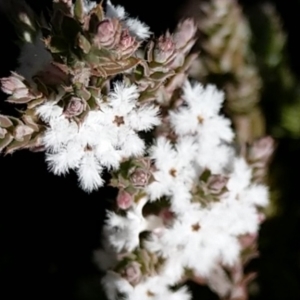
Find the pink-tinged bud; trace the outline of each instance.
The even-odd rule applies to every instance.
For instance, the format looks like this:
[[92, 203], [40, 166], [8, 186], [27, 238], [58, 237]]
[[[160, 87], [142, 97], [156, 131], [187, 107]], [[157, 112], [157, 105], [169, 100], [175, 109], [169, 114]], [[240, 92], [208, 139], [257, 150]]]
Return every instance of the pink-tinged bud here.
[[0, 126], [0, 139], [3, 139], [5, 136], [7, 132], [8, 131], [4, 128], [1, 128]]
[[121, 50], [125, 50], [133, 46], [134, 42], [135, 42], [135, 38], [130, 35], [128, 29], [122, 30], [121, 37], [119, 45]]
[[131, 36], [128, 29], [126, 29], [122, 31], [119, 44], [118, 43], [118, 48], [120, 51], [122, 56], [129, 55], [131, 54], [138, 48], [139, 44], [133, 36]]
[[264, 213], [260, 212], [259, 214], [258, 212], [258, 220], [259, 224], [263, 223], [265, 221], [266, 217]]
[[245, 249], [252, 246], [256, 242], [257, 238], [257, 234], [249, 234], [242, 236], [239, 238], [240, 242], [240, 243], [243, 249]]
[[207, 186], [211, 193], [214, 194], [218, 194], [226, 187], [228, 180], [228, 178], [224, 176], [220, 175], [211, 175], [207, 182]]
[[270, 158], [273, 153], [275, 148], [275, 144], [273, 138], [269, 136], [260, 139], [254, 142], [250, 149], [249, 158], [250, 160], [255, 161], [259, 160], [265, 162], [267, 162]]
[[22, 81], [20, 76], [20, 78], [15, 76], [9, 76], [11, 77], [2, 78], [1, 81], [1, 88], [4, 93], [11, 95], [19, 91], [19, 94], [20, 92], [22, 96], [21, 96], [22, 98], [24, 93], [26, 95], [28, 92], [28, 90], [25, 84]]
[[28, 135], [33, 133], [35, 131], [32, 128], [26, 125], [19, 125], [15, 128], [14, 135], [14, 136], [17, 141], [23, 141], [23, 138]]
[[130, 194], [124, 190], [119, 190], [119, 192], [117, 198], [117, 203], [118, 207], [124, 210], [130, 208], [133, 202], [133, 198], [131, 194]]
[[76, 97], [72, 97], [67, 105], [66, 109], [64, 111], [65, 116], [68, 118], [74, 117], [79, 115], [85, 110], [86, 106], [86, 105], [85, 101], [80, 98]]
[[132, 285], [134, 286], [138, 284], [141, 280], [142, 277], [141, 266], [138, 262], [134, 261], [132, 261], [127, 265], [122, 273], [123, 277]]
[[146, 186], [148, 182], [150, 176], [148, 172], [142, 169], [138, 168], [132, 174], [130, 178], [131, 181], [134, 186], [138, 188], [141, 188]]
[[175, 218], [175, 214], [168, 208], [165, 208], [161, 210], [159, 214], [159, 217], [161, 217], [163, 221], [164, 225], [168, 225], [171, 224], [171, 223], [174, 219]]
[[94, 41], [99, 47], [103, 46], [101, 47], [111, 48], [115, 46], [119, 43], [121, 35], [121, 26], [118, 20], [116, 19], [107, 19], [102, 21], [98, 24], [97, 31]]
[[174, 53], [175, 49], [175, 45], [172, 37], [168, 32], [166, 35], [160, 36], [156, 43], [154, 50], [154, 61], [158, 62], [159, 63], [164, 63], [169, 60]]
[[197, 29], [197, 28], [194, 21], [191, 19], [186, 19], [178, 25], [178, 27], [174, 35], [174, 40], [177, 49], [180, 49], [186, 46], [189, 41], [195, 36]]

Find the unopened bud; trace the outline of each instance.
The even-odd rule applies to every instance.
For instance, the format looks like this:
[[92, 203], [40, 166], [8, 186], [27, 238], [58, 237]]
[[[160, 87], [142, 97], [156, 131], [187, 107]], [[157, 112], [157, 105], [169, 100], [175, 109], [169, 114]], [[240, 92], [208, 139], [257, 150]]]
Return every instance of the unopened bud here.
[[196, 28], [195, 23], [192, 19], [186, 19], [178, 25], [177, 29], [174, 35], [174, 40], [177, 49], [180, 49], [187, 45], [188, 42], [194, 37], [197, 30], [197, 26]]
[[145, 187], [147, 185], [149, 177], [149, 173], [146, 171], [142, 169], [138, 168], [132, 174], [130, 178], [132, 183], [135, 187]]
[[133, 201], [133, 196], [124, 190], [119, 190], [119, 193], [117, 197], [117, 203], [118, 207], [124, 210], [128, 209], [132, 205]]
[[32, 128], [26, 125], [18, 125], [15, 129], [14, 136], [17, 141], [22, 141], [24, 137], [28, 135], [33, 133], [35, 131]]
[[161, 217], [163, 221], [164, 225], [169, 225], [173, 222], [175, 218], [175, 214], [168, 208], [165, 208], [161, 210], [159, 214], [159, 217]]
[[5, 136], [7, 132], [8, 131], [4, 128], [1, 128], [0, 126], [0, 139], [3, 139]]
[[80, 115], [85, 109], [86, 107], [86, 103], [80, 98], [76, 97], [72, 97], [69, 102], [65, 110], [64, 111], [65, 116], [69, 118]]
[[207, 186], [211, 193], [214, 194], [218, 194], [223, 190], [226, 185], [228, 181], [228, 178], [224, 176], [220, 175], [211, 175], [207, 182]]
[[158, 62], [159, 63], [164, 63], [173, 55], [175, 50], [175, 45], [172, 37], [168, 32], [166, 35], [160, 36], [155, 46], [154, 51], [154, 61]]
[[134, 286], [138, 284], [140, 281], [142, 277], [141, 266], [138, 262], [134, 261], [132, 261], [127, 265], [122, 273], [123, 277], [131, 284]]
[[98, 24], [97, 31], [96, 35], [94, 40], [97, 45], [101, 47], [111, 48], [118, 44], [120, 40], [121, 34], [121, 27], [119, 21], [116, 19], [107, 19], [102, 21]]
[[255, 141], [250, 149], [249, 158], [251, 161], [255, 161], [259, 160], [265, 162], [267, 162], [273, 153], [274, 151], [274, 141], [272, 137], [268, 136], [266, 137], [260, 138], [259, 140]]
[[11, 95], [18, 91], [23, 95], [25, 92], [25, 95], [28, 90], [26, 86], [22, 81], [21, 77], [12, 75], [13, 76], [2, 78], [1, 81], [1, 88], [4, 93]]
[[129, 55], [134, 52], [137, 48], [139, 44], [133, 36], [131, 36], [128, 29], [126, 29], [122, 31], [119, 44], [118, 45], [119, 50], [121, 51], [121, 55], [123, 56], [125, 55]]

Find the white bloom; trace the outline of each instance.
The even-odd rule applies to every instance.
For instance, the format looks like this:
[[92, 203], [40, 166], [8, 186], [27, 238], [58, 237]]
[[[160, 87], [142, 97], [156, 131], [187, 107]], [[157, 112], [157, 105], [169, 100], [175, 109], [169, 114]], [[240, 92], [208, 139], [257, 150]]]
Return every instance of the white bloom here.
[[133, 292], [133, 288], [128, 281], [127, 281], [118, 274], [114, 272], [108, 271], [104, 277], [101, 280], [102, 285], [104, 289], [109, 300], [118, 300], [119, 298], [119, 293], [123, 293], [127, 295]]
[[145, 196], [144, 198], [140, 199], [138, 203], [132, 206], [127, 212], [127, 216], [122, 216], [118, 215], [113, 212], [108, 212], [106, 223], [104, 227], [104, 231], [111, 245], [114, 247], [115, 251], [120, 252], [123, 250], [130, 251], [134, 250], [135, 248], [139, 246], [139, 234], [142, 232], [153, 228], [153, 219], [147, 219], [143, 217], [142, 210], [148, 200]]
[[122, 82], [117, 82], [109, 95], [107, 102], [100, 102], [100, 109], [89, 112], [83, 122], [79, 125], [74, 121], [67, 119], [63, 114], [63, 109], [56, 104], [62, 96], [60, 95], [55, 99], [39, 106], [35, 112], [48, 124], [48, 128], [45, 133], [43, 139], [43, 143], [47, 150], [47, 160], [50, 170], [59, 175], [67, 174], [70, 169], [75, 170], [79, 177], [80, 186], [86, 191], [91, 192], [104, 184], [101, 175], [103, 168], [109, 168], [118, 169], [121, 159], [142, 155], [145, 147], [144, 142], [138, 135], [138, 131], [147, 131], [158, 125], [160, 121], [158, 117], [158, 108], [152, 105], [144, 104], [139, 104], [137, 101], [139, 95], [135, 85], [128, 86]]
[[135, 36], [139, 39], [141, 40], [145, 40], [149, 38], [151, 34], [149, 26], [140, 21], [136, 18], [128, 18], [125, 20], [125, 24], [129, 30], [131, 34], [131, 35]]
[[130, 32], [130, 34], [134, 36], [138, 39], [140, 40], [144, 40], [149, 38], [151, 34], [149, 26], [140, 21], [136, 18], [129, 18], [123, 6], [118, 5], [116, 6], [112, 4], [110, 0], [107, 1], [106, 12], [106, 16], [112, 18], [116, 18], [120, 19]]
[[246, 189], [241, 193], [240, 198], [245, 202], [251, 205], [259, 206], [264, 207], [268, 205], [269, 201], [269, 196], [267, 187], [263, 185], [259, 184], [253, 184]]
[[[116, 295], [116, 290], [124, 292], [129, 300], [139, 300], [151, 297], [156, 300], [172, 299], [174, 300], [191, 299], [185, 288], [172, 293], [168, 287], [175, 285], [184, 277], [186, 269], [190, 269], [195, 275], [207, 279], [208, 284], [223, 298], [231, 292], [232, 286], [225, 273], [223, 267], [234, 267], [240, 260], [241, 248], [240, 235], [254, 234], [258, 231], [259, 223], [258, 207], [265, 207], [268, 203], [268, 191], [266, 186], [252, 183], [252, 170], [244, 159], [236, 156], [235, 150], [232, 144], [234, 136], [230, 121], [219, 114], [224, 97], [223, 93], [218, 91], [212, 86], [205, 87], [199, 84], [191, 84], [186, 82], [183, 89], [183, 95], [186, 105], [173, 112], [169, 116], [177, 137], [174, 144], [164, 136], [157, 136], [154, 144], [149, 150], [149, 156], [154, 163], [150, 184], [145, 188], [150, 201], [154, 201], [165, 196], [170, 202], [168, 209], [173, 213], [171, 222], [166, 225], [159, 215], [149, 215], [145, 218], [142, 213], [142, 207], [149, 199], [145, 197], [142, 204], [133, 205], [125, 218], [111, 212], [105, 228], [107, 238], [116, 251], [131, 251], [140, 245], [140, 233], [146, 230], [151, 232], [150, 237], [141, 244], [149, 251], [165, 259], [157, 275], [144, 276], [140, 283], [133, 287], [117, 277], [111, 284], [106, 283], [109, 296]], [[140, 107], [135, 105], [136, 91], [132, 85], [129, 90], [124, 86], [116, 85], [114, 92], [110, 94], [108, 103], [101, 104], [102, 113], [107, 117], [103, 124], [113, 121], [113, 115], [117, 112], [128, 131], [118, 128], [111, 128], [111, 138], [119, 137], [120, 131], [124, 137], [123, 151], [131, 133], [149, 128], [156, 125], [157, 111], [152, 107]], [[217, 201], [209, 202], [205, 205], [193, 202], [201, 191], [197, 190], [199, 177], [206, 168], [213, 174], [227, 176], [226, 190]], [[199, 186], [203, 191], [205, 198], [206, 186]], [[101, 252], [100, 257], [105, 260], [105, 255]]]
[[222, 103], [224, 100], [224, 93], [217, 90], [215, 86], [211, 85], [205, 87], [199, 83], [195, 83], [193, 86], [189, 81], [186, 81], [183, 88], [183, 95], [182, 97], [186, 103], [187, 106], [182, 107], [178, 109], [178, 111], [170, 113], [171, 119], [171, 123], [175, 130], [177, 134], [181, 135], [199, 132], [201, 129], [201, 124], [212, 118], [217, 117]]
[[84, 4], [83, 7], [86, 14], [90, 12], [91, 10], [97, 6], [97, 2], [92, 1], [88, 0], [84, 0], [83, 3]]
[[147, 190], [152, 200], [154, 200], [164, 195], [171, 196], [176, 194], [177, 189], [184, 187], [188, 190], [190, 189], [195, 179], [196, 172], [192, 164], [195, 154], [196, 147], [192, 138], [187, 137], [182, 139], [174, 148], [166, 138], [161, 137], [156, 140], [156, 145], [151, 148], [150, 153], [150, 157], [155, 160], [157, 171], [153, 173], [155, 181], [148, 186]]
[[228, 146], [223, 144], [217, 145], [211, 145], [203, 143], [199, 143], [198, 146], [198, 155], [196, 160], [199, 165], [200, 166], [204, 169], [205, 168], [209, 169], [213, 174], [223, 174], [227, 166], [230, 162], [232, 158], [234, 153], [232, 148]]
[[[155, 277], [150, 277], [145, 280], [136, 286], [130, 291], [126, 294], [128, 300], [134, 300], [149, 299], [147, 298], [158, 300], [166, 300], [164, 299], [173, 300], [190, 300], [191, 296], [186, 287], [179, 288], [177, 291], [172, 291], [168, 286], [162, 277], [158, 276], [153, 276]], [[120, 282], [118, 282], [118, 286], [124, 290], [125, 290], [125, 284], [121, 286]]]
[[228, 188], [230, 192], [237, 195], [238, 194], [250, 185], [251, 180], [252, 172], [250, 168], [247, 164], [245, 160], [242, 158], [235, 158], [233, 162], [233, 167], [232, 165], [233, 170], [230, 176], [230, 178], [227, 184], [227, 188]]

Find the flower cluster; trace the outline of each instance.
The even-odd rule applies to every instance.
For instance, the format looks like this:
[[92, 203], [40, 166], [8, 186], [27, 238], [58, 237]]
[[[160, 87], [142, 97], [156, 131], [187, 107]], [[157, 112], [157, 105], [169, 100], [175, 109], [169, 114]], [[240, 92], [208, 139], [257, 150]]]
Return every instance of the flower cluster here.
[[[125, 212], [126, 216], [113, 213], [108, 215], [104, 233], [108, 247], [100, 250], [96, 253], [97, 261], [100, 267], [107, 263], [108, 252], [117, 254], [111, 257], [108, 274], [103, 280], [111, 299], [119, 293], [125, 293], [129, 299], [142, 299], [152, 295], [159, 299], [191, 299], [185, 288], [174, 291], [170, 287], [176, 286], [186, 275], [187, 270], [195, 276], [203, 278], [208, 282], [214, 282], [216, 272], [221, 272], [226, 279], [225, 268], [234, 268], [239, 263], [241, 251], [247, 246], [242, 237], [255, 235], [261, 222], [259, 210], [268, 204], [268, 191], [265, 185], [252, 182], [253, 171], [244, 158], [237, 154], [232, 144], [233, 134], [228, 120], [218, 113], [225, 96], [211, 85], [205, 87], [198, 83], [192, 84], [187, 81], [182, 90], [183, 103], [180, 107], [169, 111], [171, 124], [177, 136], [176, 141], [157, 135], [155, 144], [148, 150], [148, 156], [153, 163], [150, 171], [152, 179], [145, 185], [136, 189], [129, 189], [126, 195], [122, 193], [118, 198], [119, 208]], [[137, 255], [140, 251], [147, 252], [158, 266], [153, 273], [146, 272], [143, 266], [145, 260]], [[225, 297], [234, 289], [228, 277], [226, 289], [217, 289], [218, 293]], [[149, 232], [144, 239], [142, 232]], [[150, 208], [157, 202], [158, 208]], [[143, 197], [135, 198], [142, 193]], [[121, 185], [125, 181], [119, 179]], [[134, 253], [133, 259], [129, 253]], [[161, 201], [166, 203], [160, 206]]]
[[230, 120], [220, 114], [225, 94], [212, 85], [205, 85], [187, 80], [187, 71], [197, 55], [189, 53], [195, 42], [196, 27], [190, 19], [182, 21], [173, 33], [168, 32], [143, 46], [142, 42], [150, 37], [149, 28], [137, 19], [130, 19], [122, 6], [114, 6], [109, 0], [104, 11], [102, 4], [81, 0], [72, 1], [55, 0], [53, 4], [54, 14], [50, 21], [51, 34], [44, 37], [44, 43], [52, 58], [45, 68], [31, 76], [15, 73], [1, 80], [2, 90], [9, 95], [7, 100], [12, 103], [25, 105], [20, 118], [0, 115], [0, 150], [8, 154], [18, 149], [44, 150], [49, 170], [58, 175], [64, 175], [71, 171], [77, 172], [80, 187], [87, 192], [96, 191], [106, 183], [102, 176], [103, 170], [111, 173], [110, 185], [118, 189], [116, 200], [116, 210], [108, 212], [103, 232], [103, 247], [95, 252], [95, 261], [106, 274], [102, 281], [109, 299], [114, 300], [123, 295], [129, 300], [152, 298], [158, 299], [182, 300], [191, 298], [187, 288], [180, 286], [188, 279], [206, 283], [223, 298], [235, 292], [241, 285], [236, 274], [245, 258], [244, 253], [253, 244], [263, 215], [263, 209], [268, 203], [268, 191], [262, 180], [273, 148], [272, 140], [268, 138], [262, 139], [241, 154], [237, 149]]

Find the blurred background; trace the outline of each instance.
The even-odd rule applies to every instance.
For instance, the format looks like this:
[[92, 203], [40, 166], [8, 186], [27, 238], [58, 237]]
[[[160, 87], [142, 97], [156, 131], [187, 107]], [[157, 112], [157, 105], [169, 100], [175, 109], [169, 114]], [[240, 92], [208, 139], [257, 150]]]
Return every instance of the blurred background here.
[[[271, 204], [267, 213], [268, 217], [261, 228], [259, 240], [260, 258], [253, 261], [251, 267], [259, 272], [258, 278], [250, 287], [250, 299], [300, 299], [300, 107], [300, 45], [299, 41], [300, 15], [300, 0], [247, 1], [219, 0], [156, 0], [148, 1], [116, 0], [112, 3], [123, 5], [130, 15], [147, 23], [156, 36], [173, 29], [181, 18], [193, 17], [197, 23], [199, 31], [199, 41], [193, 51], [200, 51], [199, 58], [191, 70], [190, 76], [204, 82], [214, 83], [225, 90], [227, 99], [224, 111], [233, 121], [240, 143], [250, 142], [264, 135], [270, 135], [275, 138], [277, 145], [268, 176], [271, 194]], [[88, 196], [77, 187], [76, 177], [71, 174], [64, 179], [48, 173], [43, 153], [31, 153], [23, 151], [0, 158], [1, 182], [0, 207], [0, 270], [2, 286], [0, 292], [0, 299], [16, 299], [21, 296], [30, 298], [88, 300], [105, 299], [100, 288], [100, 273], [94, 265], [92, 259], [93, 251], [100, 245], [100, 233], [106, 209], [112, 204], [116, 192], [106, 188]], [[5, 4], [10, 0], [0, 0], [1, 46], [2, 58], [0, 72], [0, 77], [8, 76], [10, 71], [17, 68], [17, 58], [20, 52], [16, 42], [18, 38], [16, 31], [9, 21], [9, 15], [15, 12], [5, 10]], [[196, 286], [191, 283], [194, 299], [219, 299], [208, 288]], [[39, 14], [51, 8], [51, 0], [36, 1], [28, 0], [28, 4]], [[0, 93], [0, 113], [10, 114], [13, 110], [5, 101], [5, 95]]]

